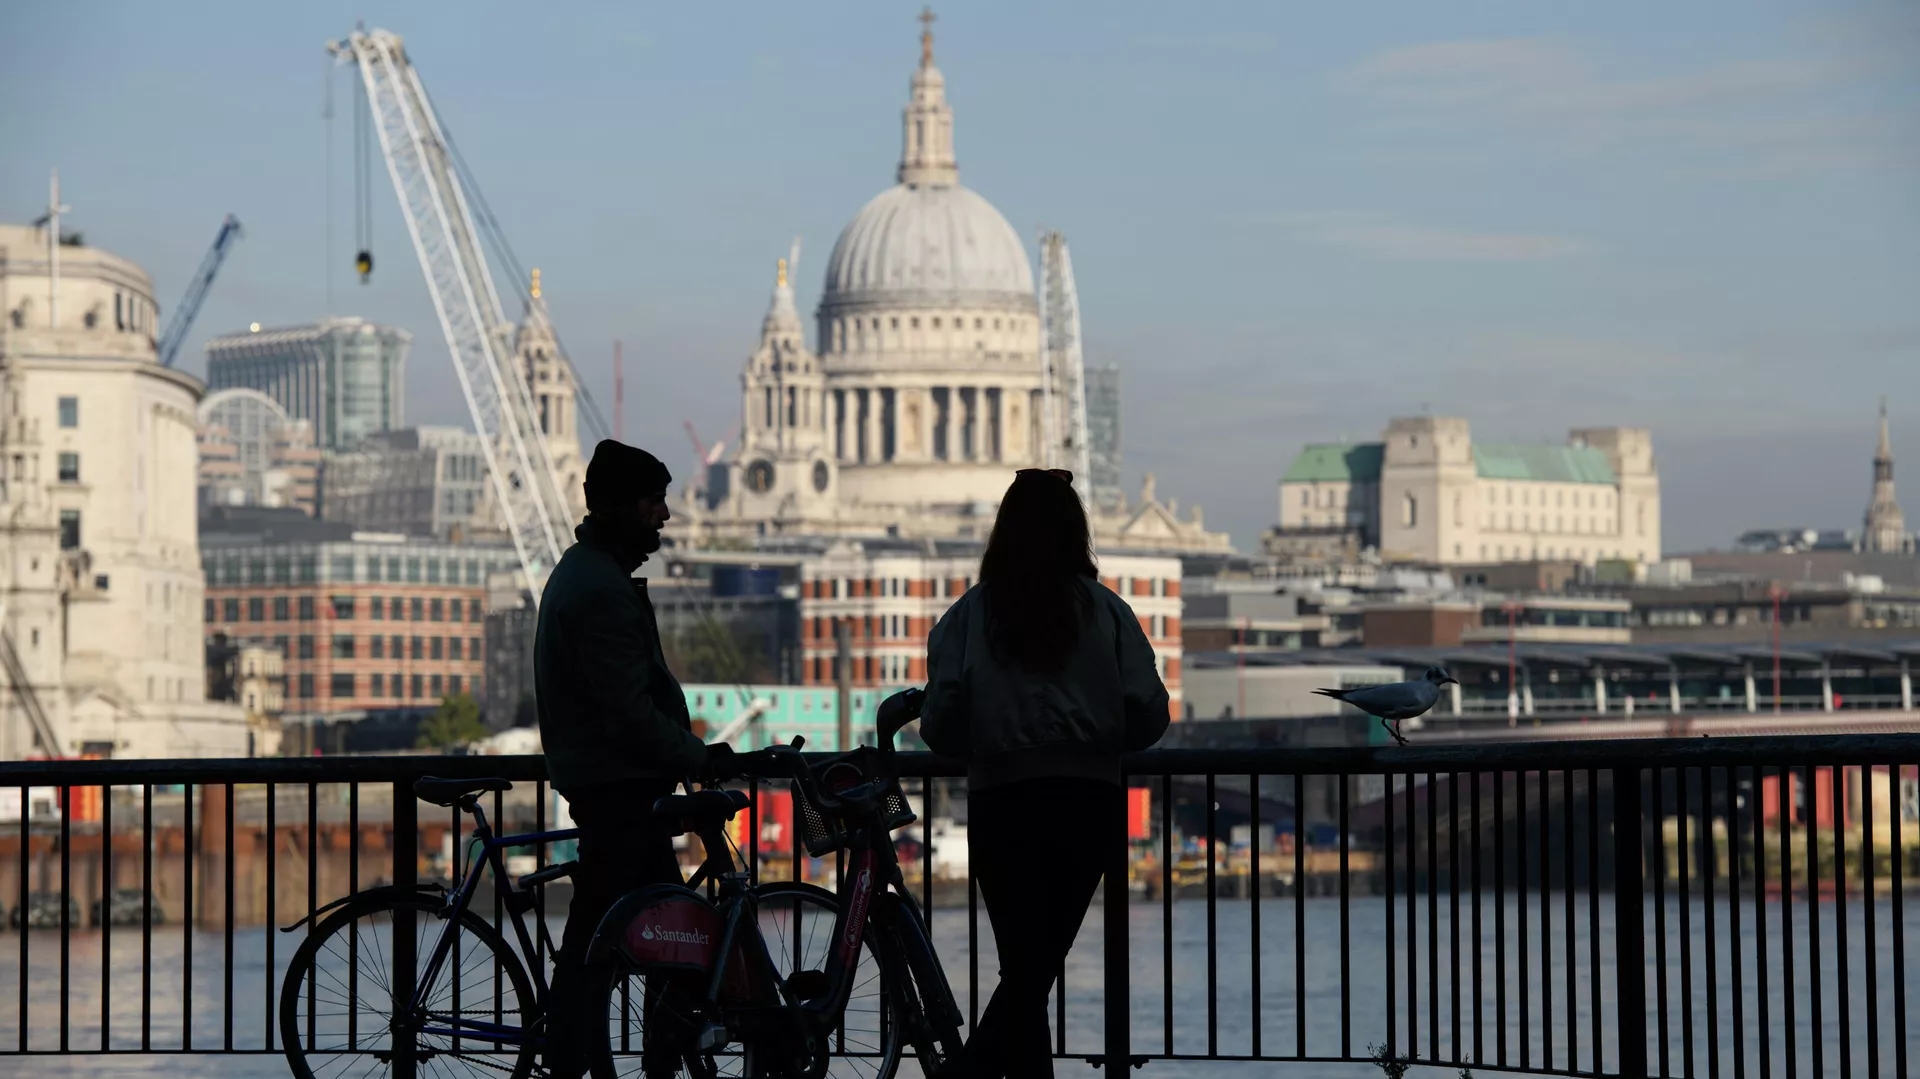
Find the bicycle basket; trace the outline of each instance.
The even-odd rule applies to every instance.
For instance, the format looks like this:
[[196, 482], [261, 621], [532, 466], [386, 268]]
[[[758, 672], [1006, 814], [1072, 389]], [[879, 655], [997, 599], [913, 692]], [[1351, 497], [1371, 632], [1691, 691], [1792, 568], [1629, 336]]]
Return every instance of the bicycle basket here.
[[[821, 804], [819, 786], [823, 781], [842, 790], [874, 777], [873, 748], [863, 747], [850, 753], [841, 755], [813, 769], [805, 780], [794, 784], [795, 813], [803, 844], [812, 857], [821, 857], [847, 846], [862, 821], [846, 814], [830, 811]], [[891, 832], [917, 820], [897, 779], [890, 780], [884, 796], [882, 814], [886, 829]], [[849, 781], [843, 784], [836, 782], [837, 775], [844, 775]]]

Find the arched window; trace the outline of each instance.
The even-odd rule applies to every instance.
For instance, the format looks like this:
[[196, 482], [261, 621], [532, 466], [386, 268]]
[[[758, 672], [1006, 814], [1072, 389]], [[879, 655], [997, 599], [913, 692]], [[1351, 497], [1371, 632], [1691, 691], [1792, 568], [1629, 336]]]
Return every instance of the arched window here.
[[1417, 500], [1413, 493], [1409, 492], [1403, 496], [1402, 511], [1402, 521], [1403, 527], [1412, 528], [1417, 526], [1418, 514]]
[[1456, 527], [1464, 526], [1463, 495], [1457, 491], [1453, 498], [1453, 505]]

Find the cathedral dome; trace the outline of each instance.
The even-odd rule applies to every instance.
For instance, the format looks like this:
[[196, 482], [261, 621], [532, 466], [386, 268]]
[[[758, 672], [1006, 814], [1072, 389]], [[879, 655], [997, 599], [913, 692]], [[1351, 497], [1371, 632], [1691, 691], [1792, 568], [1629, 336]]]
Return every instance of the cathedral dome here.
[[1033, 280], [1027, 252], [1011, 225], [984, 197], [956, 183], [917, 184], [901, 183], [873, 198], [841, 233], [829, 258], [821, 303], [822, 313], [849, 306], [932, 306], [1032, 308]]

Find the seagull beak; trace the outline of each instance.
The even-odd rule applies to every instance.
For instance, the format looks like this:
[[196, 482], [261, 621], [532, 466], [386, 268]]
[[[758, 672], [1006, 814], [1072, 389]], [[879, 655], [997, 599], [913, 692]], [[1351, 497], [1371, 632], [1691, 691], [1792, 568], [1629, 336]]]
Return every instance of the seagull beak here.
[[1460, 683], [1455, 679], [1449, 676], [1445, 678], [1441, 684], [1446, 685], [1459, 685]]

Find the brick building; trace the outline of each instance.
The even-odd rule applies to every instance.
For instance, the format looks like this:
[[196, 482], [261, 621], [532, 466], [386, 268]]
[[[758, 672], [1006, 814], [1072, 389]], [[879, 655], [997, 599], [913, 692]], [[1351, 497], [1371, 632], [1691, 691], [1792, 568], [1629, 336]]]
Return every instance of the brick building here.
[[205, 633], [235, 642], [257, 641], [279, 649], [285, 657], [285, 708], [290, 715], [432, 705], [448, 694], [482, 691], [485, 651], [483, 643], [487, 573], [516, 566], [512, 551], [499, 547], [452, 544], [382, 533], [359, 533], [299, 514], [264, 512], [219, 515], [203, 524], [200, 549], [206, 578]]
[[[806, 685], [833, 685], [835, 680], [835, 622], [844, 620], [848, 627], [852, 685], [859, 687], [924, 683], [927, 634], [950, 605], [977, 581], [978, 555], [950, 557], [925, 554], [923, 549], [893, 549], [843, 543], [801, 566], [800, 598], [801, 682]], [[1176, 718], [1181, 714], [1181, 565], [1176, 558], [1110, 555], [1098, 559], [1103, 584], [1128, 600], [1155, 650]]]

